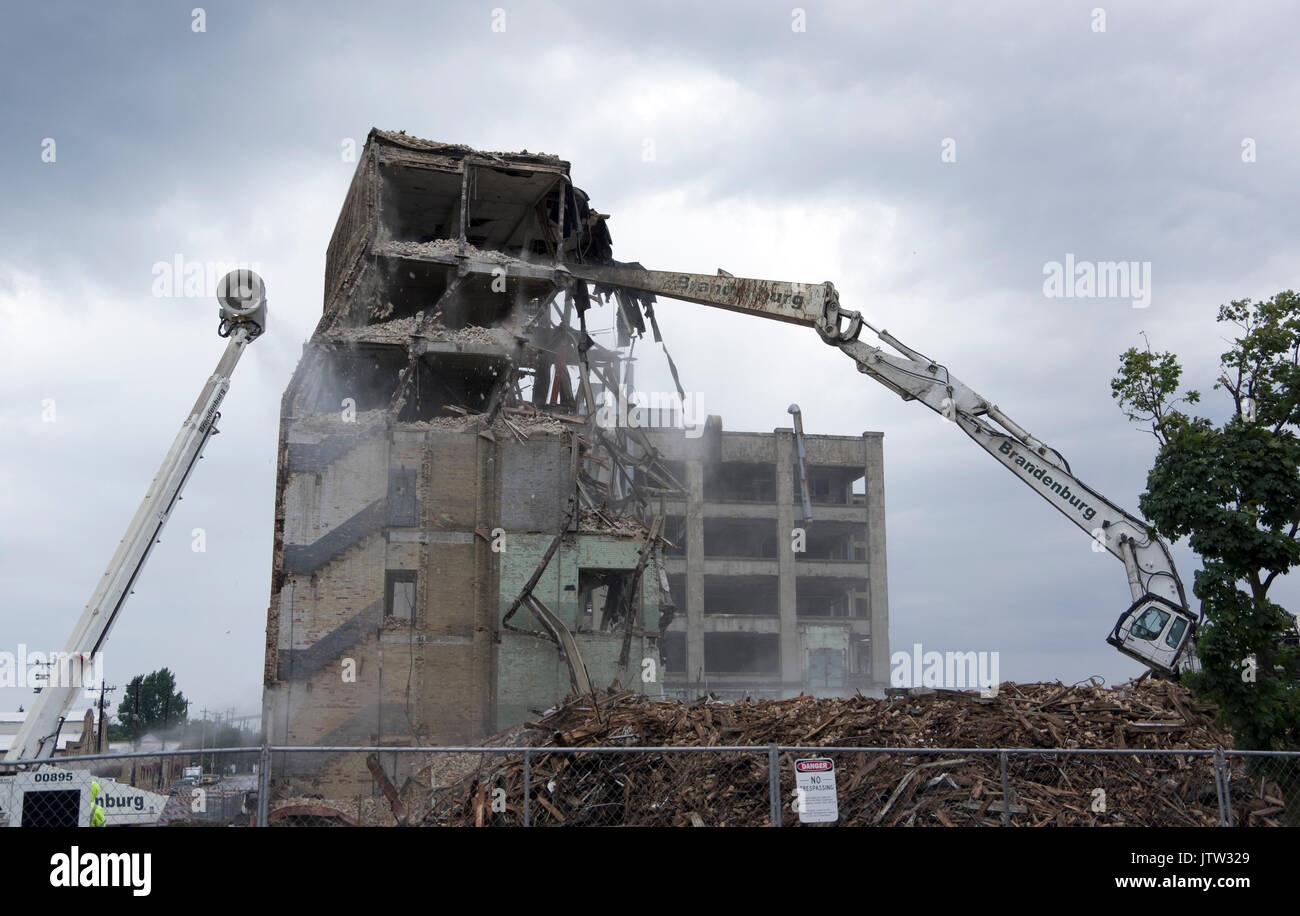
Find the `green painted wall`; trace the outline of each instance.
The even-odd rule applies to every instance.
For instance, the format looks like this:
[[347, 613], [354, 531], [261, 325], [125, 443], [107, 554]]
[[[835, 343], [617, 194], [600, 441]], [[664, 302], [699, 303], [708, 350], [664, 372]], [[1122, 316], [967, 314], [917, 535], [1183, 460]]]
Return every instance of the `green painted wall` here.
[[[659, 609], [658, 573], [652, 558], [642, 575], [637, 630], [647, 630], [652, 636], [633, 636], [626, 672], [618, 666], [624, 632], [599, 633], [579, 631], [579, 570], [584, 569], [635, 569], [642, 540], [634, 538], [618, 538], [607, 535], [578, 533], [567, 535], [533, 591], [573, 632], [593, 686], [605, 690], [617, 677], [621, 687], [661, 697], [663, 676], [658, 647]], [[568, 666], [552, 642], [501, 629], [496, 668], [497, 730], [508, 728], [534, 716], [532, 710], [548, 708], [571, 693]], [[505, 550], [500, 553], [500, 617], [504, 613], [537, 567], [555, 535], [541, 534], [511, 534], [506, 537]], [[511, 626], [538, 631], [544, 628], [526, 608], [521, 607], [511, 619]], [[654, 681], [644, 682], [642, 660], [648, 657], [654, 660]]]

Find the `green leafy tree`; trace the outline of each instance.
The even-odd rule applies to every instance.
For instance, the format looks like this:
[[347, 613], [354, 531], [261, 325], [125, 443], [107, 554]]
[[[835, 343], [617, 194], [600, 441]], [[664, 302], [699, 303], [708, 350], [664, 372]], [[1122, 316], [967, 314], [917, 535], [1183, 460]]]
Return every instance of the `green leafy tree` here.
[[[1300, 562], [1300, 309], [1300, 297], [1288, 289], [1263, 302], [1237, 300], [1220, 307], [1216, 320], [1235, 329], [1235, 338], [1220, 358], [1220, 374], [1213, 387], [1229, 395], [1232, 411], [1221, 424], [1183, 409], [1201, 401], [1196, 390], [1177, 397], [1182, 368], [1172, 353], [1131, 348], [1120, 357], [1120, 371], [1112, 381], [1113, 395], [1130, 420], [1147, 423], [1160, 446], [1139, 506], [1159, 534], [1171, 540], [1185, 537], [1204, 565], [1195, 575], [1194, 590], [1204, 617], [1196, 646], [1202, 669], [1185, 678], [1192, 690], [1216, 703], [1239, 748], [1261, 750], [1300, 749], [1300, 650], [1296, 645], [1294, 616], [1268, 598], [1271, 585]], [[1283, 786], [1292, 819], [1300, 813], [1300, 774], [1293, 771]]]
[[138, 675], [128, 683], [116, 714], [119, 725], [114, 738], [135, 741], [148, 733], [169, 730], [185, 723], [188, 702], [182, 693], [176, 689], [175, 675], [166, 667], [145, 675]]

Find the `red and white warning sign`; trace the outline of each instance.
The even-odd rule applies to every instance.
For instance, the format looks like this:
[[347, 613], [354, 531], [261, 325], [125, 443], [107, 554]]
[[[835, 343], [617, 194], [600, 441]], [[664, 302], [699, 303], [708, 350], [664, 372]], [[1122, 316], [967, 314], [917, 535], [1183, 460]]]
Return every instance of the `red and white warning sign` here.
[[828, 758], [808, 758], [795, 761], [796, 779], [795, 808], [802, 823], [817, 823], [838, 821], [838, 806], [834, 762]]

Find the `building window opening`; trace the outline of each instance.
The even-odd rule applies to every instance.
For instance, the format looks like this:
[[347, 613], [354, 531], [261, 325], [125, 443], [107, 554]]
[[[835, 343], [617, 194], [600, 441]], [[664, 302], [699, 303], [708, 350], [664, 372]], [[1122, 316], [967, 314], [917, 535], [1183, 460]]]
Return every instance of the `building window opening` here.
[[414, 570], [387, 570], [386, 575], [385, 602], [385, 619], [415, 621], [415, 615], [417, 579], [418, 573]]

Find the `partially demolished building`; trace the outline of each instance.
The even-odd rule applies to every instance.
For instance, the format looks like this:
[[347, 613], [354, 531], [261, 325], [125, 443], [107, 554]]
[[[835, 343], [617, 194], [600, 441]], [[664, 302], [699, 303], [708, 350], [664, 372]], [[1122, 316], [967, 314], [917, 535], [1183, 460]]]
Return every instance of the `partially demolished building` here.
[[[327, 252], [323, 315], [284, 394], [281, 414], [272, 589], [268, 613], [263, 722], [271, 744], [319, 746], [469, 744], [547, 708], [567, 695], [611, 686], [662, 696], [662, 642], [679, 610], [668, 577], [667, 505], [691, 492], [643, 429], [598, 424], [596, 406], [606, 393], [626, 394], [625, 345], [648, 328], [660, 339], [650, 294], [574, 281], [556, 263], [615, 265], [605, 218], [569, 180], [569, 163], [543, 153], [491, 153], [375, 130], [368, 137]], [[372, 776], [357, 755], [322, 755], [312, 761], [298, 754], [276, 762], [280, 796], [372, 793]], [[586, 313], [602, 301], [615, 310], [618, 339], [602, 347], [587, 334]], [[388, 778], [401, 785], [401, 763], [385, 760]]]
[[[556, 283], [556, 259], [608, 261], [611, 243], [602, 218], [568, 180], [568, 164], [545, 154], [490, 154], [372, 130], [327, 251], [324, 314], [283, 397], [264, 697], [264, 726], [276, 744], [332, 745], [468, 743], [519, 720], [589, 683], [661, 693], [661, 680], [641, 678], [642, 658], [657, 659], [667, 594], [661, 589], [661, 540], [640, 519], [648, 498], [630, 487], [633, 466], [671, 488], [651, 457], [632, 458], [625, 430], [596, 430], [577, 414], [579, 394], [565, 359], [582, 362], [581, 388], [618, 384], [619, 356], [567, 325], [578, 303]], [[310, 770], [316, 788], [370, 784], [360, 760], [287, 761], [281, 771]], [[619, 296], [620, 310], [638, 311], [639, 301]], [[538, 262], [535, 268], [506, 261], [502, 254]]]

